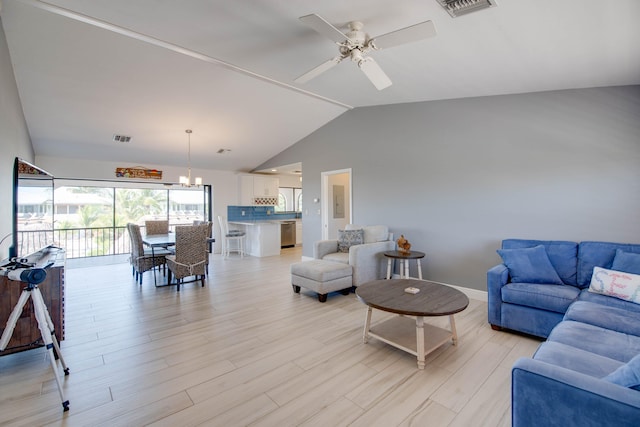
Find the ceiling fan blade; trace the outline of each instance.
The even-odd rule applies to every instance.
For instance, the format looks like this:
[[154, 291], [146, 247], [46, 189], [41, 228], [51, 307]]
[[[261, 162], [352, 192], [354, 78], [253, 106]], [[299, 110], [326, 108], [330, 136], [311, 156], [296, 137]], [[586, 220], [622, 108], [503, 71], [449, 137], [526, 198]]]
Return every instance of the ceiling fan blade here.
[[315, 14], [310, 14], [299, 18], [302, 22], [309, 26], [319, 33], [332, 40], [337, 43], [342, 43], [347, 40], [347, 36], [319, 15]]
[[382, 90], [391, 85], [392, 83], [388, 76], [384, 72], [373, 58], [369, 57], [359, 63], [358, 66], [378, 90]]
[[332, 68], [341, 62], [344, 58], [343, 56], [339, 55], [327, 61], [312, 69], [306, 73], [293, 80], [297, 83], [305, 83], [328, 70]]
[[426, 21], [421, 23], [420, 23], [379, 36], [373, 38], [371, 43], [375, 49], [384, 49], [395, 46], [421, 40], [432, 37], [436, 35], [436, 30], [432, 21]]

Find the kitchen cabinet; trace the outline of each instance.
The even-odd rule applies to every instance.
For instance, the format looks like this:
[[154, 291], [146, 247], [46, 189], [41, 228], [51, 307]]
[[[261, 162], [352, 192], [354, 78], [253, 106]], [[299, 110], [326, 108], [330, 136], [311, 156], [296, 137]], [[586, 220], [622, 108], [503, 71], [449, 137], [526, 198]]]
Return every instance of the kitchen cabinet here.
[[278, 204], [279, 180], [277, 177], [254, 175], [240, 175], [240, 204], [244, 206], [274, 206]]
[[245, 243], [245, 253], [252, 256], [258, 257], [262, 257], [280, 255], [281, 244], [280, 235], [280, 223], [275, 221], [250, 221], [246, 222], [238, 221], [229, 221], [233, 228], [242, 230], [246, 232]]

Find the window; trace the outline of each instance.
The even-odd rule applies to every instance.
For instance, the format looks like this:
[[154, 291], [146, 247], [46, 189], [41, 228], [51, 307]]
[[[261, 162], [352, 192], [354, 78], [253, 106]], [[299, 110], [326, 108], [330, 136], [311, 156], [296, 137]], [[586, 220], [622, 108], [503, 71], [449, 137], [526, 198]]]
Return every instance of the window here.
[[298, 188], [294, 189], [294, 199], [295, 203], [294, 210], [298, 212], [302, 212], [302, 189], [296, 189]]
[[276, 212], [282, 212], [286, 210], [286, 197], [281, 193], [279, 193], [278, 196], [278, 202], [277, 206], [273, 207]]
[[302, 188], [284, 187], [279, 187], [278, 205], [273, 208], [277, 212], [302, 212]]
[[125, 231], [126, 224], [132, 222], [143, 226], [145, 220], [168, 219], [171, 229], [176, 225], [191, 224], [195, 221], [208, 219], [211, 211], [210, 186], [191, 189], [180, 188], [174, 189], [158, 188], [158, 185], [120, 186], [103, 187], [104, 186], [58, 186], [54, 191], [54, 238], [57, 244], [65, 248], [67, 258], [72, 258], [127, 253], [129, 249], [128, 235]]
[[294, 188], [286, 187], [279, 187], [278, 205], [273, 209], [277, 212], [290, 212], [294, 210]]

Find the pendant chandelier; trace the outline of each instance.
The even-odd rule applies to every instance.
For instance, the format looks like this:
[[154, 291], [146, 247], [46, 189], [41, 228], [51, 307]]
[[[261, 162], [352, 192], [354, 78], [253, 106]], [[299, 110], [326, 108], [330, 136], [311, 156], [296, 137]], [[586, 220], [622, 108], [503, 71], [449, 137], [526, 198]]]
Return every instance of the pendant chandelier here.
[[202, 185], [202, 177], [195, 177], [193, 185], [191, 182], [191, 166], [190, 143], [190, 137], [192, 132], [191, 128], [184, 131], [188, 134], [188, 172], [187, 176], [179, 176], [179, 183], [184, 187], [190, 187], [195, 186], [197, 187]]

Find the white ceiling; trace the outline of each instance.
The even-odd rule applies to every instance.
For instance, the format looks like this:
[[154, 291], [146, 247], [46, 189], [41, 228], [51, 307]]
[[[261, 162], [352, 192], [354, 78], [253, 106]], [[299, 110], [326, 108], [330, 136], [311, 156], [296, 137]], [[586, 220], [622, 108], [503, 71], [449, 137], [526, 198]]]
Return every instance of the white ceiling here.
[[[192, 129], [192, 166], [196, 168], [249, 171], [352, 107], [572, 88], [640, 84], [640, 2], [636, 0], [498, 0], [497, 7], [453, 19], [433, 0], [241, 0], [91, 0], [4, 0], [0, 13], [29, 130], [36, 154], [117, 161], [134, 165], [185, 165], [187, 142], [185, 129]], [[342, 29], [349, 20], [361, 20], [371, 37], [427, 20], [433, 20], [438, 33], [435, 38], [372, 53], [393, 82], [393, 86], [378, 92], [354, 65], [346, 61], [304, 85], [295, 84], [293, 79], [337, 54], [337, 46], [299, 21], [298, 17], [315, 12]], [[111, 142], [113, 133], [133, 136], [130, 144]], [[220, 148], [232, 150], [224, 154], [215, 153]]]

